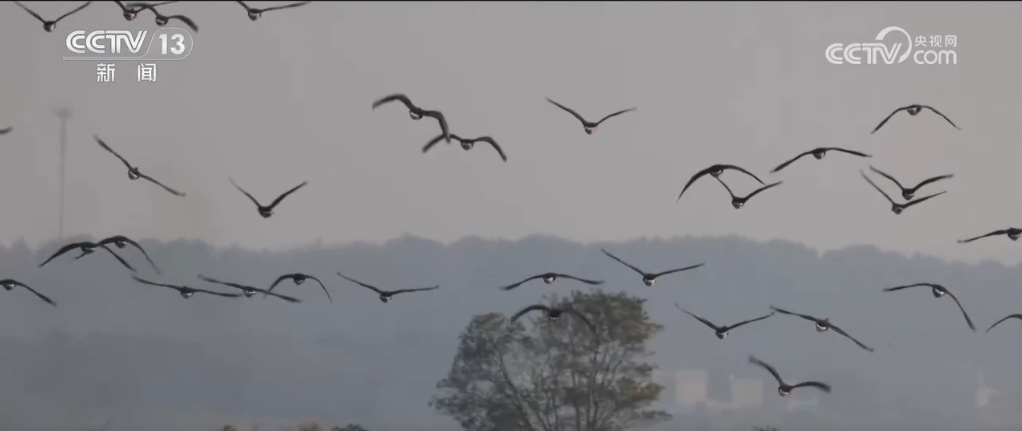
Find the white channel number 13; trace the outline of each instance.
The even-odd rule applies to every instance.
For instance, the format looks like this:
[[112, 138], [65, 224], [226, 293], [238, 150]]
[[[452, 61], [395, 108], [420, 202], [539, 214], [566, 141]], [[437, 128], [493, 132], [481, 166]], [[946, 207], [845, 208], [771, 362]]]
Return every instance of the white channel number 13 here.
[[[168, 54], [168, 47], [170, 53], [174, 55], [181, 55], [185, 50], [184, 37], [181, 33], [170, 35], [164, 33], [159, 35], [161, 42], [161, 54], [166, 55]], [[169, 47], [170, 43], [167, 42], [172, 42], [174, 46]]]

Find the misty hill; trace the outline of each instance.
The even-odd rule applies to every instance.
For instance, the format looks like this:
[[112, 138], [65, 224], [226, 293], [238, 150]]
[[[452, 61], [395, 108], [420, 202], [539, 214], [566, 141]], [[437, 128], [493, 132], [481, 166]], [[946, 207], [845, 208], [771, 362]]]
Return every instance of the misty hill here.
[[[280, 273], [305, 272], [321, 278], [334, 296], [332, 305], [312, 280], [298, 287], [284, 281], [279, 292], [304, 299], [300, 305], [262, 297], [233, 299], [198, 295], [187, 300], [168, 289], [137, 284], [109, 255], [99, 252], [74, 262], [68, 255], [36, 268], [59, 244], [34, 250], [22, 243], [0, 248], [0, 276], [21, 280], [57, 300], [53, 309], [24, 291], [0, 292], [0, 429], [70, 431], [111, 419], [112, 431], [143, 426], [147, 431], [210, 429], [229, 421], [243, 426], [317, 421], [334, 426], [357, 422], [375, 431], [452, 431], [457, 425], [433, 412], [426, 404], [453, 359], [458, 335], [473, 314], [494, 311], [512, 313], [552, 290], [593, 289], [566, 279], [549, 286], [537, 281], [506, 293], [496, 288], [548, 270], [606, 280], [603, 289], [625, 290], [648, 299], [648, 313], [667, 328], [653, 347], [661, 370], [705, 369], [716, 383], [731, 376], [762, 378], [766, 384], [765, 405], [747, 414], [785, 429], [804, 429], [799, 423], [861, 425], [868, 416], [879, 429], [980, 429], [975, 393], [980, 370], [997, 390], [1022, 394], [1022, 376], [1014, 370], [1022, 333], [1016, 321], [983, 334], [992, 321], [1022, 309], [1022, 269], [991, 262], [969, 265], [881, 251], [865, 245], [822, 254], [800, 245], [779, 241], [759, 243], [735, 237], [715, 238], [645, 239], [619, 243], [584, 244], [534, 235], [514, 242], [469, 238], [447, 245], [409, 236], [380, 245], [356, 244], [275, 252], [215, 248], [198, 241], [140, 241], [165, 274], [157, 277], [134, 250], [118, 250], [146, 279], [228, 291], [196, 280], [197, 274], [266, 288]], [[808, 419], [783, 414], [784, 407], [765, 372], [746, 363], [750, 353], [772, 363], [790, 380], [820, 379], [835, 386]], [[817, 334], [809, 322], [782, 315], [736, 330], [725, 340], [673, 307], [674, 302], [721, 325], [769, 313], [769, 304], [827, 318], [877, 350], [869, 354], [837, 334]], [[925, 288], [883, 294], [881, 288], [924, 281], [940, 282], [956, 293], [980, 330], [972, 334], [950, 298], [934, 299]], [[600, 253], [601, 247], [649, 272], [706, 262], [705, 267], [661, 278], [653, 289], [643, 286], [639, 276]], [[439, 291], [401, 295], [385, 305], [371, 292], [337, 277], [335, 271], [385, 289], [441, 285]], [[662, 407], [680, 414], [669, 387]], [[692, 411], [691, 420], [709, 426], [715, 421]], [[686, 424], [686, 415], [679, 414], [667, 430]]]

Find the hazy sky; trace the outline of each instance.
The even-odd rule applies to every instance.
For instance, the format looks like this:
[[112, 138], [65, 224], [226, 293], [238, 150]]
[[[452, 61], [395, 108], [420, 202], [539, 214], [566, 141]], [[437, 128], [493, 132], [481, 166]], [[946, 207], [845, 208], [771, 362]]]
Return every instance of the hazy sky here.
[[[1022, 202], [1012, 194], [1022, 150], [1017, 131], [1020, 62], [1012, 58], [1022, 6], [1011, 3], [578, 3], [316, 3], [249, 21], [241, 7], [231, 2], [167, 5], [160, 12], [189, 15], [199, 26], [192, 55], [183, 61], [159, 63], [156, 83], [136, 83], [135, 61], [118, 62], [115, 83], [96, 83], [95, 62], [66, 62], [64, 39], [71, 30], [156, 29], [149, 13], [127, 23], [112, 2], [96, 2], [49, 33], [12, 3], [0, 4], [0, 30], [6, 67], [0, 85], [0, 126], [13, 125], [16, 131], [0, 138], [0, 194], [6, 202], [0, 240], [44, 241], [57, 231], [58, 122], [50, 109], [65, 102], [73, 109], [67, 158], [67, 234], [120, 234], [155, 238], [198, 237], [214, 243], [279, 248], [311, 242], [379, 241], [409, 233], [446, 242], [468, 235], [511, 238], [542, 232], [582, 241], [615, 240], [637, 237], [736, 233], [759, 239], [784, 238], [827, 249], [858, 243], [965, 258], [997, 258], [1016, 262], [1015, 244], [1001, 238], [960, 246], [954, 240], [1018, 223]], [[856, 173], [869, 163], [839, 154], [800, 161], [774, 177], [786, 182], [734, 211], [723, 189], [711, 179], [696, 184], [677, 205], [674, 199], [691, 174], [713, 163], [737, 163], [765, 176], [771, 167], [800, 152], [818, 146], [842, 146], [874, 154], [871, 163], [910, 183], [943, 173], [957, 174], [953, 180], [929, 186], [949, 193], [898, 215]], [[832, 65], [823, 52], [832, 43], [870, 42], [884, 26], [902, 26], [910, 35], [957, 35], [958, 65]], [[397, 104], [370, 110], [373, 99], [401, 91], [423, 106], [444, 111], [454, 132], [464, 136], [493, 135], [510, 157], [506, 165], [485, 145], [466, 153], [454, 145], [422, 154], [419, 148], [438, 132], [431, 121], [413, 122]], [[151, 175], [189, 194], [182, 200], [144, 182], [130, 182], [122, 165], [91, 141], [95, 133]], [[264, 201], [305, 180], [310, 182], [266, 221], [227, 180], [229, 175]], [[543, 100], [548, 96], [592, 118], [635, 105], [639, 111], [610, 120], [589, 137], [574, 118]], [[958, 132], [933, 114], [899, 115], [874, 136], [868, 133], [893, 108], [913, 103], [934, 104], [964, 129]], [[56, 17], [79, 3], [25, 2], [44, 16]], [[754, 183], [730, 174], [729, 183], [745, 194]]]

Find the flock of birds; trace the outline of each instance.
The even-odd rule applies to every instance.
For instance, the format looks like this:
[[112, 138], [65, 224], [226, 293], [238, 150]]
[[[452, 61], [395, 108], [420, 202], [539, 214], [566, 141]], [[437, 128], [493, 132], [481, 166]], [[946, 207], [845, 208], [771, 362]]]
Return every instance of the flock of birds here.
[[[234, 289], [240, 293], [218, 291], [184, 285], [155, 282], [138, 276], [135, 268], [112, 248], [123, 249], [130, 245], [143, 255], [156, 274], [161, 274], [160, 269], [137, 242], [121, 234], [95, 242], [77, 242], [65, 245], [40, 264], [40, 268], [61, 256], [74, 251], [80, 252], [74, 260], [90, 255], [97, 249], [103, 249], [133, 274], [132, 278], [141, 284], [172, 289], [185, 299], [199, 293], [227, 298], [250, 297], [260, 294], [295, 303], [302, 300], [273, 291], [283, 282], [289, 280], [297, 286], [311, 279], [316, 282], [332, 304], [329, 290], [319, 278], [305, 273], [291, 273], [280, 275], [266, 288], [215, 279], [201, 274], [196, 277], [205, 283]], [[732, 164], [714, 164], [694, 174], [682, 188], [677, 200], [699, 179], [709, 175], [718, 181], [730, 196], [733, 208], [740, 209], [753, 197], [783, 183], [779, 181], [767, 184], [749, 170]], [[490, 136], [463, 138], [451, 132], [447, 119], [441, 111], [420, 108], [407, 95], [398, 93], [385, 96], [372, 103], [372, 110], [396, 101], [405, 107], [413, 121], [428, 117], [437, 122], [440, 133], [421, 149], [425, 153], [442, 141], [448, 144], [455, 139], [465, 151], [471, 150], [476, 143], [485, 143], [492, 147], [503, 161], [507, 163], [507, 157], [501, 146]], [[831, 331], [849, 339], [862, 349], [872, 352], [871, 348], [825, 318], [795, 312], [772, 306], [769, 314], [729, 325], [718, 325], [675, 304], [678, 309], [713, 330], [716, 337], [723, 340], [733, 329], [770, 318], [778, 313], [800, 318], [813, 323], [818, 332]], [[934, 176], [908, 188], [892, 175], [869, 165], [870, 171], [890, 181], [899, 189], [904, 202], [898, 202], [879, 186], [861, 169], [860, 175], [891, 204], [891, 211], [898, 215], [906, 209], [946, 193], [942, 191], [915, 198], [916, 193], [923, 187], [936, 182], [953, 178], [953, 174]], [[510, 318], [512, 322], [531, 312], [540, 311], [550, 320], [556, 320], [568, 313], [595, 333], [596, 328], [583, 312], [567, 306], [534, 304], [521, 309]], [[191, 18], [180, 15], [163, 16], [154, 7], [176, 2], [168, 1], [152, 4], [115, 2], [121, 9], [126, 20], [133, 20], [141, 11], [148, 10], [155, 14], [157, 25], [162, 26], [172, 19], [180, 20], [193, 29], [198, 30]], [[774, 367], [751, 355], [749, 362], [763, 368], [775, 378], [778, 384], [777, 392], [783, 398], [799, 387], [812, 387], [828, 393], [831, 389], [829, 384], [813, 381], [790, 384], [783, 380]], [[935, 298], [950, 297], [961, 312], [970, 330], [977, 331], [972, 320], [957, 297], [947, 287], [934, 283], [916, 283], [882, 289], [891, 292], [917, 287], [929, 288]], [[96, 135], [95, 140], [100, 147], [114, 156], [127, 168], [129, 180], [144, 179], [179, 197], [186, 197], [185, 193], [176, 190], [143, 173]], [[643, 283], [651, 288], [660, 277], [702, 267], [703, 263], [653, 273], [647, 272], [605, 250], [600, 249], [606, 256], [640, 275]], [[232, 185], [252, 202], [261, 218], [269, 218], [285, 199], [306, 185], [305, 181], [279, 195], [266, 206], [228, 177]], [[584, 278], [564, 273], [550, 272], [531, 276], [499, 289], [506, 291], [517, 288], [531, 281], [540, 280], [549, 285], [560, 279], [569, 279], [589, 285], [602, 285], [604, 281]], [[821, 147], [808, 150], [776, 166], [769, 173], [777, 173], [809, 154], [819, 161], [829, 152], [838, 152], [861, 158], [872, 158], [869, 154], [837, 147]], [[581, 123], [586, 134], [592, 135], [606, 120], [634, 111], [636, 107], [616, 111], [596, 121], [589, 121], [571, 108], [548, 98], [549, 103], [570, 114]], [[757, 181], [762, 186], [743, 196], [738, 196], [721, 177], [725, 171], [739, 172]], [[437, 290], [439, 286], [391, 290], [385, 290], [336, 272], [340, 278], [374, 292], [383, 303], [390, 302], [396, 294]], [[952, 120], [931, 106], [914, 104], [896, 109], [880, 122], [871, 133], [875, 133], [898, 113], [904, 111], [913, 117], [927, 109], [940, 116], [956, 129], [961, 130]], [[306, 1], [259, 9], [238, 1], [245, 9], [250, 19], [255, 22], [264, 12], [298, 7], [310, 3]], [[44, 31], [53, 32], [58, 22], [88, 6], [90, 1], [50, 22], [18, 2], [13, 2], [43, 23]], [[24, 283], [11, 279], [2, 279], [0, 284], [7, 292], [19, 287], [34, 294], [44, 302], [56, 306], [55, 301]], [[1022, 229], [1012, 227], [957, 241], [967, 243], [983, 238], [1003, 235], [1014, 241], [1022, 237]], [[987, 332], [1010, 318], [1022, 321], [1022, 314], [1011, 314], [993, 323]], [[0, 129], [0, 135], [10, 134], [13, 127]]]

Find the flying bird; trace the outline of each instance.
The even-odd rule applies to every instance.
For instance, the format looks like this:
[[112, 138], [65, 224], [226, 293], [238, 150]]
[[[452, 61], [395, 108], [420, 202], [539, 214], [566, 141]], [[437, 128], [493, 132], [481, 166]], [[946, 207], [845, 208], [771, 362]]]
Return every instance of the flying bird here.
[[16, 287], [21, 287], [27, 290], [35, 295], [40, 299], [49, 304], [56, 307], [56, 303], [48, 297], [42, 294], [25, 284], [19, 281], [12, 279], [4, 279], [0, 281], [0, 287], [2, 287], [7, 291], [12, 291]]
[[1022, 314], [1011, 314], [999, 320], [989, 327], [986, 331], [987, 333], [992, 329], [997, 326], [1001, 323], [1009, 319], [1013, 318], [1022, 321]]
[[137, 166], [134, 166], [123, 157], [116, 152], [102, 140], [98, 136], [94, 136], [94, 138], [101, 147], [115, 156], [128, 168], [128, 178], [131, 180], [136, 180], [140, 178], [144, 179], [163, 188], [171, 194], [181, 197], [186, 197], [185, 193], [177, 191], [142, 173]]
[[986, 234], [971, 238], [957, 241], [959, 243], [968, 243], [980, 239], [992, 236], [1005, 235], [1011, 240], [1015, 241], [1022, 237], [1022, 229], [1018, 228], [1011, 227], [1006, 229], [997, 230]]
[[12, 131], [13, 129], [13, 127], [6, 127], [8, 128], [0, 129], [0, 135], [5, 135]]
[[771, 306], [772, 310], [780, 313], [800, 317], [806, 320], [814, 322], [817, 332], [825, 332], [831, 329], [835, 332], [851, 340], [865, 350], [872, 352], [874, 349], [865, 345], [840, 328], [832, 324], [828, 318], [823, 319], [803, 314], [796, 313]]
[[229, 177], [229, 181], [256, 205], [258, 213], [264, 218], [272, 217], [274, 208], [284, 200], [288, 196], [306, 185], [309, 181], [305, 181], [280, 195], [268, 206], [264, 206], [250, 194], [234, 182], [234, 180]]
[[595, 122], [588, 121], [575, 111], [549, 98], [545, 98], [548, 102], [571, 114], [582, 123], [586, 134], [592, 135], [596, 130], [599, 125], [608, 119], [625, 113], [637, 110], [637, 107], [633, 107], [612, 113]]
[[728, 192], [731, 197], [731, 203], [735, 209], [740, 209], [753, 197], [759, 193], [782, 184], [782, 180], [759, 188], [744, 197], [736, 196], [727, 184], [719, 177], [714, 177]]
[[[492, 137], [487, 136], [483, 136], [471, 139], [462, 138], [457, 135], [452, 133], [449, 138], [459, 141], [462, 148], [466, 151], [471, 150], [476, 142], [483, 142], [488, 144], [493, 147], [504, 162], [507, 162], [507, 158], [501, 147], [496, 142]], [[443, 133], [431, 139], [423, 148], [421, 152], [425, 153], [446, 137]]]
[[198, 278], [206, 282], [234, 288], [242, 291], [242, 293], [246, 298], [250, 298], [257, 293], [263, 293], [265, 297], [267, 295], [276, 297], [289, 302], [296, 303], [302, 302], [299, 299], [292, 297], [271, 292], [267, 290], [245, 285], [229, 282], [225, 282], [210, 278], [200, 274]]
[[823, 159], [828, 151], [835, 151], [849, 154], [864, 158], [871, 158], [872, 156], [868, 154], [856, 151], [835, 147], [820, 147], [802, 153], [789, 160], [782, 163], [769, 172], [775, 173], [783, 169], [794, 162], [807, 155], [811, 155], [818, 160]]
[[698, 172], [690, 178], [690, 179], [679, 194], [678, 199], [679, 200], [685, 191], [696, 181], [700, 178], [708, 174], [716, 178], [723, 174], [724, 170], [735, 170], [744, 173], [749, 176], [750, 176], [762, 185], [766, 184], [755, 175], [743, 168], [734, 165], [724, 164], [715, 164]]
[[266, 291], [271, 291], [281, 282], [288, 279], [292, 280], [295, 285], [301, 285], [308, 279], [314, 280], [319, 284], [331, 303], [332, 303], [331, 295], [322, 282], [317, 278], [313, 276], [300, 273], [291, 273], [282, 275], [276, 279], [273, 283]]
[[547, 318], [554, 322], [566, 313], [573, 315], [577, 318], [591, 330], [596, 334], [596, 328], [583, 314], [573, 308], [569, 307], [557, 308], [559, 307], [551, 307], [540, 304], [531, 305], [524, 308], [511, 317], [510, 322], [513, 322], [522, 316], [532, 311], [540, 310], [544, 312]]
[[67, 17], [80, 11], [91, 4], [91, 0], [86, 2], [75, 9], [62, 15], [56, 19], [51, 21], [46, 20], [36, 13], [22, 4], [18, 1], [14, 1], [14, 3], [23, 9], [32, 16], [43, 23], [43, 29], [47, 32], [52, 32], [56, 27], [57, 23]]
[[945, 115], [930, 106], [926, 105], [913, 104], [908, 106], [901, 107], [895, 110], [876, 126], [876, 128], [870, 133], [873, 134], [878, 130], [896, 114], [901, 111], [905, 111], [912, 116], [918, 115], [922, 109], [927, 109], [941, 116], [950, 124], [957, 129], [962, 130]]
[[604, 254], [636, 272], [642, 276], [642, 280], [645, 285], [651, 287], [655, 284], [656, 279], [662, 276], [678, 272], [694, 269], [703, 266], [704, 263], [669, 270], [658, 273], [647, 273], [633, 265], [626, 262], [605, 250], [601, 248], [601, 250]]
[[535, 275], [513, 284], [499, 288], [505, 291], [514, 289], [521, 285], [533, 280], [542, 279], [544, 283], [551, 284], [559, 278], [572, 279], [590, 285], [600, 285], [605, 282], [602, 280], [593, 280], [585, 279], [566, 274], [549, 272], [543, 274]]
[[936, 298], [940, 298], [946, 295], [952, 299], [957, 305], [971, 330], [975, 332], [976, 330], [971, 319], [964, 309], [957, 297], [945, 287], [941, 285], [932, 283], [916, 283], [914, 284], [892, 287], [883, 289], [884, 292], [890, 292], [915, 287], [927, 287], [931, 288], [932, 295]]
[[203, 293], [216, 296], [231, 298], [237, 298], [242, 296], [241, 294], [231, 293], [226, 293], [213, 291], [181, 285], [175, 285], [152, 282], [133, 275], [133, 279], [141, 283], [149, 285], [169, 288], [177, 291], [184, 298], [190, 298], [196, 293]]
[[907, 208], [943, 194], [947, 192], [944, 191], [906, 202], [907, 203], [897, 203], [885, 192], [874, 183], [864, 172], [860, 170], [861, 175], [869, 184], [883, 195], [891, 204], [891, 210], [895, 215], [900, 214]]
[[170, 20], [175, 19], [185, 24], [195, 32], [198, 32], [198, 28], [194, 21], [188, 17], [183, 15], [174, 15], [166, 16], [159, 13], [155, 8], [156, 4], [150, 5], [140, 5], [139, 6], [142, 10], [149, 9], [155, 16], [155, 22], [157, 26], [162, 27], [166, 25]]
[[728, 335], [729, 331], [743, 325], [766, 319], [774, 315], [773, 312], [765, 316], [743, 321], [727, 326], [718, 326], [708, 320], [694, 314], [686, 310], [675, 303], [675, 307], [699, 321], [705, 325], [713, 329], [718, 339], [723, 339]]
[[386, 303], [390, 301], [395, 294], [435, 290], [439, 288], [439, 284], [431, 287], [419, 288], [403, 289], [388, 291], [382, 290], [374, 286], [355, 280], [344, 275], [337, 271], [337, 275], [347, 280], [377, 293], [379, 296], [380, 301]]
[[777, 391], [781, 397], [786, 397], [795, 389], [801, 387], [813, 387], [821, 390], [827, 393], [831, 392], [831, 387], [824, 383], [813, 381], [802, 382], [794, 385], [790, 385], [784, 382], [777, 371], [770, 365], [750, 355], [749, 359], [750, 363], [761, 367], [767, 370], [775, 379], [779, 385]]
[[424, 117], [429, 117], [434, 118], [439, 124], [446, 143], [450, 143], [451, 137], [448, 124], [443, 114], [439, 111], [422, 109], [411, 102], [411, 100], [404, 94], [399, 93], [389, 95], [375, 101], [372, 105], [372, 109], [375, 109], [381, 105], [395, 101], [401, 102], [409, 111], [409, 115], [412, 120], [419, 120]]
[[255, 21], [259, 19], [264, 12], [292, 8], [308, 4], [310, 1], [297, 2], [289, 4], [264, 8], [252, 8], [242, 1], [238, 0], [237, 2], [246, 9], [248, 17], [251, 21]]
[[[109, 244], [112, 244], [119, 249], [123, 249], [129, 244], [141, 252], [157, 274], [162, 273], [143, 248], [136, 242], [125, 236], [117, 235], [101, 240], [96, 244], [100, 246], [105, 246]], [[75, 258], [76, 259], [83, 257], [85, 253]]]
[[122, 11], [122, 16], [128, 21], [134, 20], [141, 11], [145, 10], [144, 6], [148, 5], [151, 6], [158, 6], [177, 2], [177, 0], [166, 1], [152, 4], [140, 3], [130, 3], [126, 5], [121, 1], [117, 0], [113, 1], [119, 6]]
[[42, 267], [55, 258], [73, 250], [80, 250], [82, 254], [74, 259], [78, 259], [94, 252], [97, 247], [107, 251], [112, 255], [125, 267], [133, 272], [136, 270], [127, 262], [105, 245], [101, 245], [91, 242], [78, 242], [65, 245], [58, 250], [37, 267]]
[[909, 188], [905, 187], [892, 176], [870, 165], [870, 169], [874, 172], [882, 176], [895, 183], [900, 188], [902, 195], [905, 200], [911, 200], [920, 188], [928, 184], [941, 180], [953, 178], [955, 174], [949, 174], [937, 176], [924, 180], [913, 187]]

